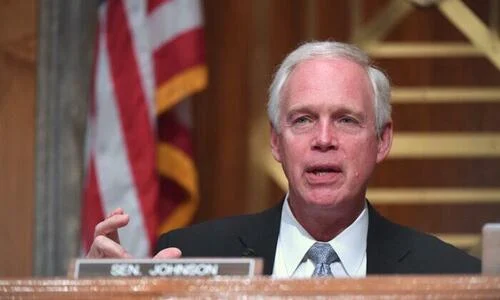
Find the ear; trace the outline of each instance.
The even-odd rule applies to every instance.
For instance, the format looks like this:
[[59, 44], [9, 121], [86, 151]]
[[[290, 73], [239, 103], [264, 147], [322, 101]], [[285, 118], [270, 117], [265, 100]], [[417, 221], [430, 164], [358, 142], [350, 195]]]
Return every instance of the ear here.
[[272, 124], [271, 125], [271, 135], [270, 139], [271, 149], [272, 154], [275, 160], [281, 163], [281, 158], [280, 151], [281, 147], [280, 142], [280, 138], [279, 134], [276, 130]]
[[383, 161], [388, 155], [390, 151], [392, 145], [393, 133], [393, 124], [391, 120], [390, 122], [385, 125], [379, 137], [378, 145], [378, 149], [376, 162], [379, 163]]

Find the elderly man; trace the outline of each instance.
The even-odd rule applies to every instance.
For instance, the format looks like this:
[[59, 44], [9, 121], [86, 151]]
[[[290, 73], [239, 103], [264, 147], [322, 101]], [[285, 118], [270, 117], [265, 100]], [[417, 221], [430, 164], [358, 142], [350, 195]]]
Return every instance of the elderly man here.
[[[433, 237], [393, 223], [379, 215], [365, 199], [368, 182], [376, 165], [386, 158], [390, 150], [393, 133], [390, 102], [390, 85], [386, 76], [371, 65], [368, 56], [356, 47], [338, 42], [314, 42], [305, 44], [289, 54], [277, 72], [270, 89], [268, 112], [271, 123], [271, 147], [274, 158], [281, 163], [289, 184], [288, 194], [278, 206], [258, 214], [233, 217], [204, 223], [165, 234], [159, 240], [157, 257], [201, 256], [206, 257], [224, 257], [255, 256], [264, 258], [264, 273], [282, 277], [332, 276], [339, 277], [361, 277], [370, 274], [399, 273], [475, 273], [480, 271], [480, 261]], [[96, 238], [88, 257], [128, 257], [127, 253], [117, 242], [116, 229], [128, 223], [128, 216], [119, 210], [96, 227]]]

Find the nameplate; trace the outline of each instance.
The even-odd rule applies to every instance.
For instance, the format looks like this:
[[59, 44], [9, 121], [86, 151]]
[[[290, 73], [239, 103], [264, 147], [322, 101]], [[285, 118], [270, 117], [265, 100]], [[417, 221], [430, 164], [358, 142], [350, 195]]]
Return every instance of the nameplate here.
[[225, 276], [250, 276], [262, 274], [262, 260], [253, 258], [181, 258], [179, 259], [81, 259], [77, 259], [74, 265], [74, 278], [105, 277], [115, 277], [119, 278], [132, 277], [202, 277]]

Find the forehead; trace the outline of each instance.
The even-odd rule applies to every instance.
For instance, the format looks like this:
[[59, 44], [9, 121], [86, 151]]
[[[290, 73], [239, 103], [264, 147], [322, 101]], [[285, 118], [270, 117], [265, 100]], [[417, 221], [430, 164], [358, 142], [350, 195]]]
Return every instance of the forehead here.
[[373, 103], [373, 89], [369, 78], [365, 68], [354, 62], [344, 58], [318, 58], [305, 61], [297, 65], [290, 75], [283, 89], [283, 99], [289, 104], [297, 102], [305, 102], [312, 98], [317, 102], [322, 99], [332, 103], [357, 104], [364, 106], [368, 103], [371, 107]]

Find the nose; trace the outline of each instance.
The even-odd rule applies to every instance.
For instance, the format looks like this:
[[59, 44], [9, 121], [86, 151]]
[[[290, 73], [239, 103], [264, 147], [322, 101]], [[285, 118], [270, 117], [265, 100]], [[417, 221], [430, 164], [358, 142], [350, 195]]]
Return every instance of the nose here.
[[315, 150], [321, 151], [323, 152], [331, 150], [336, 150], [338, 147], [338, 142], [337, 137], [335, 133], [335, 129], [330, 122], [322, 122], [318, 124], [313, 140], [312, 147]]

